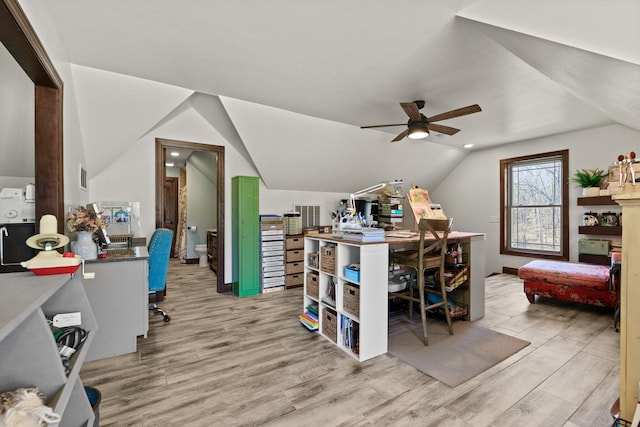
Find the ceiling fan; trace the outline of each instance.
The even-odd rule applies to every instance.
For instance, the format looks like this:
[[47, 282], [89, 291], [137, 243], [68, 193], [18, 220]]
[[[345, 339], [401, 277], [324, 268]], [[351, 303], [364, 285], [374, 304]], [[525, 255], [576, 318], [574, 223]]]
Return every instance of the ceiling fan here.
[[399, 141], [406, 137], [413, 139], [418, 139], [425, 138], [432, 131], [449, 135], [453, 135], [460, 131], [460, 129], [434, 123], [438, 121], [454, 118], [482, 111], [479, 105], [475, 104], [438, 114], [428, 118], [421, 114], [419, 110], [423, 108], [425, 104], [425, 100], [417, 100], [409, 103], [400, 103], [400, 105], [409, 117], [408, 123], [377, 125], [361, 126], [362, 129], [397, 126], [407, 126], [407, 129], [402, 132], [394, 138], [391, 142]]

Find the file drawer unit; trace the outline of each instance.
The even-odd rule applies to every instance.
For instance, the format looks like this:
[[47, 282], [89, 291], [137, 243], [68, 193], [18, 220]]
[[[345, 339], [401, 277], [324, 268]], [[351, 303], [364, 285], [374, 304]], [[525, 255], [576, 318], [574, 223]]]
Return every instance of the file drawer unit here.
[[263, 293], [285, 289], [285, 253], [284, 230], [284, 223], [281, 219], [261, 218], [261, 245], [260, 249], [261, 259], [261, 285]]
[[304, 283], [304, 235], [288, 235], [286, 238], [286, 288], [288, 289], [302, 287]]

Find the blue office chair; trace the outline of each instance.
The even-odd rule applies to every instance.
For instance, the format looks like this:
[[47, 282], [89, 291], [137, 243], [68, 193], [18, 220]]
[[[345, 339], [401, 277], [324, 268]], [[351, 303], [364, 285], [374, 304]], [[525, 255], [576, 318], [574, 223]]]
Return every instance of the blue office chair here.
[[[166, 279], [173, 235], [173, 231], [168, 229], [161, 228], [155, 230], [149, 242], [148, 248], [149, 256], [148, 265], [149, 263], [148, 281], [149, 293], [154, 295], [165, 290], [166, 286]], [[155, 303], [149, 303], [149, 310], [157, 314], [161, 314], [166, 322], [170, 321], [170, 316]]]

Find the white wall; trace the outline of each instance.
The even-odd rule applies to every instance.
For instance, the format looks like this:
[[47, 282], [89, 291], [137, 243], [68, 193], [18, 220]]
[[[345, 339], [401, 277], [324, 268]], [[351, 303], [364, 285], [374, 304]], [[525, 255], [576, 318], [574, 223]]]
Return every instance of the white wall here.
[[[35, 133], [34, 126], [35, 115], [34, 98], [34, 87], [33, 83], [1, 42], [0, 45], [0, 100], [0, 150], [2, 154], [0, 158], [0, 175], [15, 177], [26, 177], [33, 176], [35, 168], [34, 153], [34, 137]], [[0, 182], [0, 188], [4, 187]]]
[[80, 189], [79, 171], [80, 165], [86, 166], [85, 147], [83, 143], [80, 127], [75, 96], [75, 89], [72, 76], [70, 63], [65, 60], [65, 52], [47, 13], [36, 0], [21, 0], [20, 4], [37, 34], [53, 64], [64, 83], [63, 96], [63, 139], [64, 149], [63, 153], [64, 171], [64, 203], [67, 208], [85, 204], [91, 201], [89, 192]]
[[[639, 151], [640, 133], [620, 125], [611, 125], [598, 128], [516, 143], [471, 153], [438, 187], [429, 192], [433, 201], [441, 203], [448, 217], [454, 218], [454, 230], [486, 233], [486, 273], [501, 272], [503, 266], [517, 268], [528, 262], [531, 258], [500, 255], [499, 250], [500, 180], [499, 163], [502, 159], [565, 149], [569, 149], [569, 176], [573, 175], [577, 169], [606, 169], [616, 160], [618, 155], [630, 151]], [[577, 241], [579, 237], [577, 230], [582, 221], [582, 214], [592, 208], [577, 206], [576, 198], [582, 195], [580, 189], [571, 183], [569, 195], [569, 227], [570, 261], [577, 262]]]
[[[227, 255], [225, 261], [226, 283], [231, 283], [231, 177], [238, 175], [257, 176], [257, 171], [229, 144], [193, 108], [189, 108], [136, 141], [129, 141], [128, 150], [121, 153], [117, 159], [101, 172], [90, 180], [91, 196], [93, 200], [118, 200], [139, 201], [141, 205], [141, 235], [149, 238], [155, 228], [155, 138], [161, 138], [223, 146], [225, 147], [225, 251]], [[260, 194], [260, 213], [282, 213], [290, 209], [295, 202], [321, 203], [324, 210], [335, 209], [335, 202], [346, 195], [338, 194], [333, 199], [329, 193], [312, 193], [268, 190], [261, 183]]]
[[5, 188], [21, 188], [24, 190], [27, 184], [36, 182], [35, 181], [34, 177], [27, 177], [5, 176], [0, 176], [0, 189]]
[[260, 214], [276, 214], [281, 215], [288, 211], [292, 211], [295, 204], [299, 204], [320, 205], [320, 213], [321, 225], [331, 225], [331, 218], [329, 212], [337, 209], [340, 199], [348, 198], [348, 194], [323, 192], [283, 191], [285, 190], [270, 190], [264, 187], [261, 181], [260, 194]]

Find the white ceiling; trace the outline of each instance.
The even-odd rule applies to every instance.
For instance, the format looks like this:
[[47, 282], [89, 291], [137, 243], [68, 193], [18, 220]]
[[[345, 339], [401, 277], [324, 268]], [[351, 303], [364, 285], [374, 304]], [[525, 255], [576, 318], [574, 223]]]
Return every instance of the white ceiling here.
[[[351, 192], [381, 180], [400, 179], [428, 186], [436, 184], [468, 153], [459, 147], [471, 142], [476, 149], [618, 122], [640, 131], [640, 1], [571, 0], [558, 1], [488, 0], [313, 1], [303, 0], [244, 1], [196, 0], [185, 2], [166, 0], [112, 0], [108, 2], [23, 0], [46, 9], [71, 63], [180, 87], [173, 95], [177, 107], [191, 92], [200, 97], [189, 102], [203, 114], [206, 98], [220, 102], [237, 133], [230, 137], [239, 141], [269, 188]], [[361, 131], [360, 125], [406, 122], [406, 116], [397, 103], [425, 99], [424, 115], [428, 116], [476, 103], [482, 107], [483, 112], [439, 123], [463, 129], [454, 137], [432, 133], [427, 141], [388, 143], [403, 127]], [[286, 152], [287, 168], [273, 157], [274, 150]], [[358, 176], [345, 183], [344, 175], [358, 165]], [[142, 119], [154, 121], [148, 110]], [[292, 181], [291, 174], [303, 177]]]

